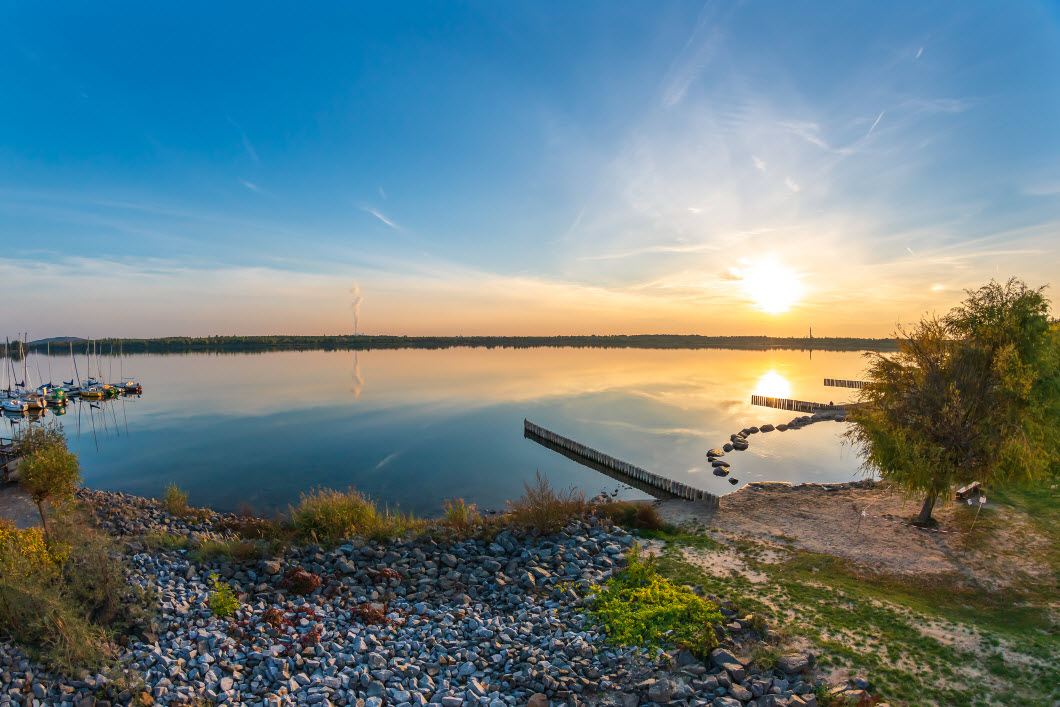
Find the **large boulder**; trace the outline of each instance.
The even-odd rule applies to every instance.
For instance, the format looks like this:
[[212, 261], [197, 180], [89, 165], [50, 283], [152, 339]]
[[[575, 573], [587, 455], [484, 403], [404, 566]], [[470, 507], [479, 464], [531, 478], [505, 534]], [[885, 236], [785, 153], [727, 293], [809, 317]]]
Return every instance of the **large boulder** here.
[[799, 653], [791, 653], [782, 655], [778, 658], [777, 667], [785, 673], [801, 673], [809, 668], [810, 662], [806, 655]]

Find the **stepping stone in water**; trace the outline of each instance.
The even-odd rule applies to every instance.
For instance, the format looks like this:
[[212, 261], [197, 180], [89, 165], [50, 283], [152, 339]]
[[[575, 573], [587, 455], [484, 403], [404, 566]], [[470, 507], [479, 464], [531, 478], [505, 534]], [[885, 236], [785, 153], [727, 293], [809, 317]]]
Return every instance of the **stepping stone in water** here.
[[766, 424], [761, 426], [760, 431], [764, 433], [769, 432], [775, 430], [774, 425], [770, 424]]
[[713, 470], [714, 475], [721, 477], [725, 476], [729, 473], [729, 469], [725, 467], [715, 467]]
[[733, 485], [735, 485], [738, 483], [738, 479], [734, 477], [729, 479], [729, 483]]
[[708, 456], [719, 457], [724, 456], [724, 452], [722, 450], [715, 448], [711, 448], [707, 453]]
[[723, 447], [724, 451], [727, 452], [731, 452], [733, 449], [733, 445], [730, 443], [726, 443]]
[[713, 460], [710, 464], [714, 467], [729, 467], [730, 465], [729, 463], [723, 460]]

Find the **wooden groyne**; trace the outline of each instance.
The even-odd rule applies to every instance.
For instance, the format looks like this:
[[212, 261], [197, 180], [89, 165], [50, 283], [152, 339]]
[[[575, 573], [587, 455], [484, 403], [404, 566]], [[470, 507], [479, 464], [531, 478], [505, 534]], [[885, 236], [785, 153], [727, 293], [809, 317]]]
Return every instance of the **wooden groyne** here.
[[568, 452], [580, 461], [587, 460], [592, 468], [603, 467], [617, 473], [608, 475], [654, 495], [717, 504], [719, 498], [713, 494], [661, 476], [610, 456], [532, 423], [524, 418], [524, 434], [527, 438], [545, 442], [547, 446]]
[[826, 378], [824, 380], [824, 386], [833, 387], [839, 387], [861, 389], [866, 385], [866, 381], [854, 380], [834, 379]]
[[850, 406], [846, 404], [821, 403], [780, 398], [758, 395], [751, 395], [751, 404], [761, 406], [807, 413], [814, 413], [820, 411], [834, 411], [845, 410]]

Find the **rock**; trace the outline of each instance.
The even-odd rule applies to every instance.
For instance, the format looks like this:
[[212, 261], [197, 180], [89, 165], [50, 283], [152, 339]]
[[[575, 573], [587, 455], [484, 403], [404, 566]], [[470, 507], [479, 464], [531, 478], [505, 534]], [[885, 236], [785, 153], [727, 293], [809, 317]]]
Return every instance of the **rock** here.
[[729, 689], [732, 696], [742, 702], [747, 702], [751, 700], [753, 696], [751, 691], [740, 685], [734, 685]]
[[723, 477], [729, 473], [729, 469], [725, 467], [715, 467], [713, 470], [713, 474], [716, 476]]
[[723, 460], [715, 460], [711, 462], [712, 467], [729, 467], [730, 465], [729, 463]]
[[720, 696], [715, 698], [711, 704], [714, 707], [744, 707], [739, 700], [726, 696]]
[[707, 456], [718, 457], [724, 456], [724, 452], [721, 450], [716, 448], [712, 448], [707, 452]]
[[760, 431], [764, 433], [773, 431], [775, 429], [774, 425], [770, 424], [765, 424], [760, 427]]
[[674, 685], [670, 680], [666, 679], [657, 681], [648, 688], [647, 695], [650, 701], [661, 704], [665, 704], [671, 701], [674, 691]]
[[547, 696], [542, 693], [534, 693], [529, 699], [527, 703], [527, 707], [549, 707], [550, 702]]
[[737, 478], [734, 477], [729, 479], [729, 483], [732, 485], [735, 485], [739, 483]]
[[782, 654], [777, 661], [777, 668], [786, 673], [801, 673], [808, 669], [810, 664], [809, 660], [804, 654], [796, 653]]
[[728, 452], [732, 451], [734, 447], [731, 443], [725, 443], [723, 446], [724, 452]]

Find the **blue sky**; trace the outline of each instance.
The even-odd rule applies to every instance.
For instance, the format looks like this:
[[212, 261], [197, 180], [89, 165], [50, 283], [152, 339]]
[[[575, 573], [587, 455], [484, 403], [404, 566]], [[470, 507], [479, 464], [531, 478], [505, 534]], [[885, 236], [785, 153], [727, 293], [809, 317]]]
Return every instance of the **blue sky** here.
[[7, 4], [0, 11], [0, 275], [7, 284], [5, 328], [37, 335], [126, 336], [231, 333], [341, 333], [353, 330], [353, 287], [363, 294], [359, 328], [367, 332], [420, 334], [673, 332], [798, 334], [885, 335], [898, 323], [956, 303], [964, 288], [1016, 274], [1034, 285], [1060, 281], [1060, 11], [1055, 3], [503, 3], [274, 4]]

